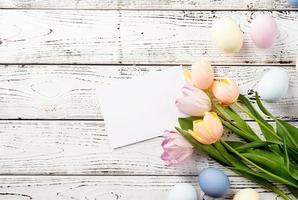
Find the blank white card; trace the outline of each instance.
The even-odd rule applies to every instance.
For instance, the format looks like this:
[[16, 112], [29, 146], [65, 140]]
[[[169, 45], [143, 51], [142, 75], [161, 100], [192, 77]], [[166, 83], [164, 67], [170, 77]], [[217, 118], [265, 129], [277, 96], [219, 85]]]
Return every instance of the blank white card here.
[[110, 85], [99, 88], [98, 92], [101, 108], [104, 118], [106, 129], [109, 136], [110, 143], [113, 148], [117, 148], [159, 136], [166, 130], [173, 129], [177, 124], [177, 118], [179, 114], [175, 105], [175, 101], [181, 94], [181, 89], [184, 83], [183, 72], [182, 67], [173, 67], [162, 71], [150, 72], [144, 76], [131, 79], [118, 81]]

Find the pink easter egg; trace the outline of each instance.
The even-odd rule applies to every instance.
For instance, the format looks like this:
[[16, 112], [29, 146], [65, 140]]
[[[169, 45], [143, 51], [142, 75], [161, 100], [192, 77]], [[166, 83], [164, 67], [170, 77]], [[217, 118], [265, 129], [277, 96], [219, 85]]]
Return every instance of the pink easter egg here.
[[250, 30], [250, 35], [253, 41], [258, 48], [262, 48], [264, 49], [272, 47], [277, 37], [278, 33], [278, 28], [276, 23], [273, 17], [270, 16], [265, 14], [259, 14], [252, 20]]

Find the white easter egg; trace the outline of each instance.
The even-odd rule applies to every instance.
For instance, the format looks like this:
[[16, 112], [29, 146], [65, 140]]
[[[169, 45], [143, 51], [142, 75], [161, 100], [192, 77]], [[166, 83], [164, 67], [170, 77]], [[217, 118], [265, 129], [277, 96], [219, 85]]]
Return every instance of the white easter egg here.
[[260, 195], [255, 190], [248, 188], [247, 189], [243, 189], [238, 192], [234, 197], [233, 200], [260, 200]]
[[289, 86], [289, 78], [288, 73], [284, 70], [280, 68], [270, 70], [264, 74], [260, 81], [258, 85], [258, 89], [257, 90], [259, 94], [262, 99], [268, 102], [276, 102], [286, 94]]
[[198, 199], [196, 190], [191, 184], [183, 183], [179, 183], [181, 184], [176, 184], [169, 193], [168, 198], [168, 200], [196, 200]]
[[233, 19], [229, 18], [223, 18], [218, 20], [213, 23], [212, 32], [212, 37], [214, 42], [218, 48], [227, 53], [232, 53], [237, 52], [241, 49], [243, 42], [243, 34], [240, 29], [238, 25]]

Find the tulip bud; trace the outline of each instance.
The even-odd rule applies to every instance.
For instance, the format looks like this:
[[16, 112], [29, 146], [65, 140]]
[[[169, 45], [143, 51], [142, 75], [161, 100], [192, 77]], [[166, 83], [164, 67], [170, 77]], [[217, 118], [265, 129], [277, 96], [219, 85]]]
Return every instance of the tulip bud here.
[[213, 94], [219, 102], [223, 105], [228, 106], [233, 103], [238, 99], [239, 95], [239, 90], [237, 85], [233, 80], [229, 79], [223, 79], [225, 80], [215, 81], [214, 82], [212, 88], [212, 92]]
[[207, 94], [203, 91], [190, 85], [185, 85], [182, 89], [183, 97], [177, 99], [176, 101], [176, 105], [179, 110], [183, 113], [190, 116], [203, 116], [205, 112], [210, 111], [211, 107], [211, 103], [209, 98]]
[[206, 112], [204, 117], [203, 120], [197, 120], [193, 122], [193, 131], [190, 131], [191, 134], [193, 138], [194, 138], [198, 141], [203, 144], [212, 144], [219, 140], [222, 137], [224, 129], [222, 124], [216, 113], [212, 112]]
[[191, 83], [196, 87], [203, 90], [208, 89], [212, 84], [214, 80], [214, 73], [211, 65], [209, 61], [205, 60], [200, 60], [202, 61], [197, 62], [192, 65], [191, 72]]
[[164, 139], [161, 145], [164, 151], [161, 156], [161, 159], [165, 162], [167, 166], [175, 165], [186, 159], [188, 157], [193, 153], [193, 147], [178, 133], [174, 131], [165, 131], [163, 135]]

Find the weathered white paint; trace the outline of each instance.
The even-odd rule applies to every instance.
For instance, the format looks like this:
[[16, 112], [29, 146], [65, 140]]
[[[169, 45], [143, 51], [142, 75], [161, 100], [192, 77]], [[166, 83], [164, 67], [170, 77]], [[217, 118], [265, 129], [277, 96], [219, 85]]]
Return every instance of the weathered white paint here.
[[[69, 65], [65, 66], [59, 65], [31, 65], [19, 66], [14, 65], [4, 66], [0, 66], [0, 118], [5, 119], [27, 118], [32, 119], [102, 119], [99, 99], [96, 94], [96, 90], [98, 86], [112, 83], [120, 79], [125, 79], [143, 75], [150, 71], [154, 71], [167, 68], [170, 66], [123, 66], [109, 65], [103, 66]], [[222, 77], [227, 76], [238, 82], [243, 94], [247, 94], [251, 90], [255, 90], [258, 80], [265, 71], [275, 66], [268, 66], [264, 67], [258, 66], [219, 66], [215, 67], [216, 77]], [[297, 102], [298, 96], [298, 77], [296, 74], [294, 66], [283, 67], [290, 74], [290, 88], [286, 97], [277, 103], [266, 104], [275, 115], [279, 115], [289, 119], [297, 118], [298, 112]]]
[[[166, 167], [160, 157], [162, 150], [161, 146], [162, 138], [157, 138], [133, 145], [113, 150], [110, 146], [107, 135], [104, 128], [104, 122], [100, 121], [59, 121], [13, 120], [0, 120], [0, 174], [30, 174], [32, 175], [37, 174], [50, 175], [48, 174], [101, 175], [149, 175], [153, 176], [164, 175], [197, 175], [199, 170], [209, 166], [221, 167], [216, 162], [202, 155], [195, 155], [185, 163], [176, 167]], [[255, 123], [249, 123], [256, 130], [258, 130]], [[226, 136], [230, 137], [233, 135], [226, 133]]]
[[[272, 11], [272, 15], [275, 17], [280, 29], [280, 34], [274, 48], [267, 50], [261, 50], [256, 48], [247, 34], [249, 27], [249, 22], [256, 12], [244, 11], [147, 11], [102, 10], [100, 11], [88, 10], [9, 10], [5, 9], [0, 11], [0, 36], [1, 40], [0, 51], [0, 63], [78, 63], [119, 64], [123, 63], [136, 64], [169, 64], [190, 63], [202, 56], [210, 56], [216, 64], [288, 64], [294, 62], [296, 55], [298, 38], [297, 34], [298, 26], [298, 13], [293, 11], [285, 12]], [[214, 19], [230, 16], [239, 21], [241, 29], [246, 33], [244, 46], [239, 53], [231, 55], [224, 54], [216, 48], [211, 40], [210, 28]]]
[[62, 1], [58, 0], [8, 0], [0, 0], [0, 8], [10, 8], [43, 9], [154, 9], [185, 10], [189, 9], [192, 10], [196, 9], [203, 10], [224, 10], [235, 9], [239, 10], [254, 9], [260, 10], [264, 9], [283, 10], [293, 10], [298, 8], [290, 6], [287, 2], [287, 0], [229, 0], [216, 0], [218, 1], [210, 0], [149, 0], [104, 0], [66, 0]]
[[[165, 200], [170, 189], [177, 183], [189, 183], [196, 187], [199, 194], [199, 199], [202, 199], [203, 193], [199, 190], [196, 176], [184, 176], [182, 177], [172, 176], [92, 176], [0, 176], [0, 199], [14, 199], [51, 200], [55, 199], [64, 200], [72, 199], [81, 200], [91, 199], [108, 200]], [[270, 200], [274, 199], [279, 200], [274, 194], [270, 193], [251, 182], [239, 177], [234, 177], [231, 183], [231, 189], [224, 199], [232, 199], [233, 194], [237, 192], [240, 188], [251, 187], [255, 189], [260, 193], [263, 200]]]

